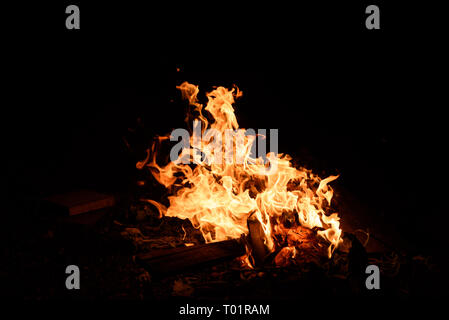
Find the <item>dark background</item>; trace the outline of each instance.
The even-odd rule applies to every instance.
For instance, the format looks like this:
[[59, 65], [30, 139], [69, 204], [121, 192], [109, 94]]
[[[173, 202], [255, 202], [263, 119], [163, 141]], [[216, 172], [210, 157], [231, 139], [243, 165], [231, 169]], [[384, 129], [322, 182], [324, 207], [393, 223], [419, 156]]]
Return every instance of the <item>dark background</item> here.
[[199, 86], [203, 93], [218, 85], [231, 86], [235, 83], [244, 93], [235, 108], [241, 128], [279, 128], [280, 151], [294, 155], [299, 164], [306, 163], [321, 175], [340, 173], [338, 184], [352, 193], [390, 223], [408, 242], [413, 250], [443, 256], [441, 250], [445, 247], [446, 195], [446, 141], [445, 90], [447, 86], [444, 41], [437, 7], [406, 2], [387, 3], [383, 1], [374, 1], [381, 9], [381, 30], [365, 30], [365, 8], [370, 2], [336, 3], [312, 2], [292, 4], [273, 2], [203, 4], [193, 3], [158, 5], [92, 3], [78, 2], [81, 12], [81, 30], [65, 30], [65, 4], [33, 4], [11, 9], [14, 17], [8, 24], [6, 39], [7, 93], [12, 99], [3, 105], [5, 171], [9, 200], [5, 219], [27, 220], [26, 210], [19, 211], [27, 199], [79, 188], [89, 188], [108, 192], [126, 191], [136, 177], [135, 162], [141, 154], [128, 152], [122, 139], [129, 136], [128, 128], [137, 128], [137, 118], [141, 119], [141, 132], [149, 141], [135, 140], [136, 151], [150, 143], [151, 135], [169, 133], [174, 128], [183, 127], [184, 111], [176, 86], [186, 80]]

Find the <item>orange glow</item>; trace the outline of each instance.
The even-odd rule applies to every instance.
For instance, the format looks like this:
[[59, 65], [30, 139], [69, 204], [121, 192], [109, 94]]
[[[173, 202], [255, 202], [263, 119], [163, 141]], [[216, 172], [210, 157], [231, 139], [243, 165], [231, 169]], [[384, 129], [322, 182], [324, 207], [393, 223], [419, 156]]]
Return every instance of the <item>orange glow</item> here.
[[[327, 250], [329, 259], [337, 246], [342, 242], [338, 213], [329, 213], [333, 190], [328, 184], [339, 177], [334, 175], [322, 180], [308, 169], [292, 167], [290, 155], [268, 153], [269, 167], [261, 157], [255, 158], [251, 156], [251, 146], [256, 139], [255, 135], [243, 135], [241, 148], [234, 148], [235, 153], [230, 155], [224, 146], [217, 149], [215, 139], [207, 134], [206, 129], [215, 129], [224, 136], [226, 129], [238, 130], [239, 126], [233, 108], [234, 100], [243, 94], [236, 88], [229, 90], [223, 87], [218, 87], [206, 95], [208, 100], [205, 108], [198, 100], [199, 87], [185, 82], [178, 87], [181, 91], [183, 96], [194, 108], [195, 119], [201, 124], [202, 139], [198, 142], [194, 136], [190, 137], [190, 147], [182, 149], [177, 160], [161, 166], [156, 161], [158, 145], [170, 136], [157, 138], [145, 159], [137, 164], [138, 169], [148, 167], [155, 178], [170, 191], [168, 208], [155, 200], [146, 200], [158, 208], [161, 215], [190, 220], [195, 228], [201, 231], [206, 242], [220, 241], [241, 236], [248, 233], [247, 219], [251, 213], [260, 221], [265, 235], [264, 243], [270, 252], [276, 249], [278, 236], [286, 236], [290, 230], [282, 224], [281, 217], [290, 216], [303, 227], [310, 229], [317, 227], [317, 234], [326, 240], [329, 245]], [[276, 258], [276, 263], [286, 264], [285, 259], [296, 254], [295, 237], [290, 235], [288, 246], [284, 248]], [[194, 165], [182, 163], [186, 157], [192, 161]], [[196, 156], [196, 150], [200, 150], [204, 157]], [[237, 158], [243, 159], [240, 163]], [[247, 132], [241, 128], [242, 133]]]

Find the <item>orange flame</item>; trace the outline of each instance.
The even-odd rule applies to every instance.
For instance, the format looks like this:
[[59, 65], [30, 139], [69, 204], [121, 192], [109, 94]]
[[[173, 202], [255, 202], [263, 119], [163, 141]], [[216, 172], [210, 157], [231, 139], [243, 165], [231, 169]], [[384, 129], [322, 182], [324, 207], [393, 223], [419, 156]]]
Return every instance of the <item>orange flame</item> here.
[[[253, 213], [261, 223], [265, 236], [265, 245], [270, 251], [276, 247], [275, 235], [285, 234], [285, 227], [280, 227], [282, 214], [293, 214], [302, 227], [321, 229], [316, 233], [329, 242], [328, 253], [329, 259], [337, 246], [342, 242], [338, 213], [326, 214], [326, 208], [330, 207], [333, 191], [328, 184], [339, 176], [331, 176], [322, 180], [308, 169], [292, 167], [290, 155], [267, 153], [270, 165], [266, 165], [263, 157], [255, 158], [251, 156], [251, 147], [256, 139], [256, 135], [250, 135], [245, 129], [240, 129], [233, 108], [234, 99], [240, 97], [242, 93], [236, 88], [229, 90], [223, 87], [219, 87], [207, 94], [208, 101], [205, 109], [213, 117], [211, 123], [203, 113], [203, 105], [198, 102], [199, 87], [186, 82], [176, 88], [181, 90], [183, 98], [187, 99], [197, 115], [195, 125], [201, 125], [201, 138], [194, 135], [189, 138], [190, 145], [182, 149], [177, 159], [164, 166], [159, 166], [156, 162], [157, 146], [163, 140], [169, 139], [169, 136], [159, 137], [154, 143], [145, 160], [138, 163], [137, 168], [149, 167], [156, 180], [169, 189], [172, 195], [168, 197], [169, 203], [168, 208], [153, 200], [147, 200], [156, 206], [161, 215], [177, 217], [190, 220], [202, 233], [206, 242], [220, 241], [241, 236], [248, 233], [247, 218]], [[235, 138], [240, 142], [228, 150], [221, 142], [229, 129], [236, 132]], [[294, 246], [283, 253], [295, 254]], [[193, 162], [194, 166], [185, 163], [186, 158]], [[219, 135], [209, 134], [216, 131]]]

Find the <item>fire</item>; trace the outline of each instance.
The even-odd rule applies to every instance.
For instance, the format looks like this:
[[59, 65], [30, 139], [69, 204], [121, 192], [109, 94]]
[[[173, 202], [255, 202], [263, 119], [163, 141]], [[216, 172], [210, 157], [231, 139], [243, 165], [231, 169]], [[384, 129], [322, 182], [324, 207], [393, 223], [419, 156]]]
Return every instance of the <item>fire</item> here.
[[[229, 90], [223, 87], [218, 87], [206, 95], [208, 100], [205, 109], [198, 101], [199, 86], [184, 82], [177, 88], [181, 90], [183, 98], [187, 99], [194, 109], [195, 119], [194, 126], [201, 126], [201, 138], [194, 134], [189, 140], [190, 144], [180, 149], [176, 159], [161, 167], [156, 161], [158, 146], [165, 140], [169, 140], [170, 136], [159, 137], [148, 151], [146, 160], [137, 163], [137, 168], [148, 167], [155, 178], [170, 191], [168, 208], [155, 200], [146, 200], [157, 207], [161, 215], [189, 219], [202, 233], [206, 242], [220, 241], [241, 236], [248, 233], [247, 219], [251, 214], [260, 221], [265, 236], [264, 243], [270, 252], [275, 250], [278, 243], [278, 238], [286, 238], [293, 227], [287, 227], [283, 221], [286, 217], [302, 227], [318, 230], [317, 234], [328, 242], [328, 258], [342, 241], [339, 218], [337, 213], [328, 214], [334, 190], [327, 184], [339, 177], [334, 175], [322, 180], [307, 169], [293, 167], [290, 155], [284, 154], [267, 153], [268, 165], [262, 157], [255, 158], [251, 153], [251, 148], [257, 137], [244, 129], [240, 129], [234, 112], [233, 103], [243, 93], [236, 88]], [[221, 142], [226, 134], [231, 130], [236, 133], [236, 142], [230, 148]], [[288, 246], [282, 250], [283, 257], [296, 255], [295, 242], [288, 241]]]

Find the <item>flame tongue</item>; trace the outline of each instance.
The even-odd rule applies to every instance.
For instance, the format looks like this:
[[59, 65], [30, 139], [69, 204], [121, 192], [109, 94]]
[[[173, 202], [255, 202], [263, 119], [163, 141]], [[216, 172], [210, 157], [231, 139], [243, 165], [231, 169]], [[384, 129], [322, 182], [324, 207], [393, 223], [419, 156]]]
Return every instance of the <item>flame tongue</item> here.
[[[158, 208], [161, 215], [172, 216], [190, 220], [195, 227], [201, 230], [206, 242], [218, 241], [239, 237], [248, 231], [246, 219], [252, 214], [260, 221], [265, 235], [264, 243], [270, 251], [278, 244], [275, 240], [277, 236], [285, 237], [289, 232], [282, 221], [282, 217], [289, 213], [290, 218], [301, 226], [310, 229], [317, 227], [322, 229], [316, 233], [330, 244], [326, 252], [330, 258], [333, 251], [342, 241], [338, 215], [334, 213], [327, 216], [325, 208], [329, 208], [333, 192], [328, 184], [339, 176], [331, 176], [322, 180], [310, 171], [302, 168], [293, 168], [288, 155], [269, 153], [267, 157], [270, 163], [268, 167], [262, 158], [255, 158], [250, 155], [252, 145], [256, 137], [239, 128], [233, 107], [234, 99], [242, 95], [238, 89], [229, 90], [219, 87], [207, 94], [208, 101], [205, 109], [214, 121], [210, 123], [203, 113], [203, 106], [198, 102], [197, 95], [199, 91], [198, 86], [184, 82], [178, 88], [193, 107], [197, 115], [194, 126], [200, 126], [202, 139], [194, 134], [190, 139], [190, 146], [183, 148], [177, 159], [162, 167], [156, 163], [156, 145], [168, 137], [160, 137], [152, 147], [152, 159], [148, 156], [146, 160], [138, 163], [138, 168], [148, 166], [155, 178], [173, 193], [168, 198], [170, 204], [167, 208], [156, 201], [148, 200]], [[229, 129], [234, 130], [237, 147], [227, 148], [222, 142]], [[296, 254], [294, 237], [290, 235], [287, 249], [283, 250], [283, 257]], [[182, 162], [187, 158], [195, 162], [195, 167]]]

